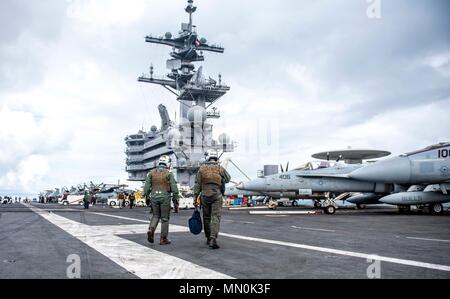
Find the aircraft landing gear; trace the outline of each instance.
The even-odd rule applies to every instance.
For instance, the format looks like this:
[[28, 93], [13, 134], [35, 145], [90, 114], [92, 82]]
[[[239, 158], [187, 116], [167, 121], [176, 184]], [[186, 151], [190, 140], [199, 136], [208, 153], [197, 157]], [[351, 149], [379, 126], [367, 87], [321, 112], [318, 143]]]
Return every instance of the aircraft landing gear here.
[[357, 209], [365, 209], [366, 207], [366, 205], [362, 204], [358, 204], [356, 205]]
[[411, 211], [411, 207], [409, 206], [398, 206], [399, 213], [401, 214], [405, 214], [410, 212]]
[[437, 215], [442, 214], [444, 209], [443, 208], [442, 204], [438, 203], [434, 203], [436, 204], [430, 204], [429, 206], [429, 210], [432, 215]]
[[272, 210], [273, 210], [277, 209], [278, 205], [278, 203], [272, 199], [270, 199], [268, 203], [268, 208]]
[[334, 215], [337, 209], [338, 208], [336, 203], [331, 199], [327, 199], [323, 202], [322, 207], [324, 208], [324, 212], [329, 215]]
[[321, 208], [322, 206], [321, 202], [316, 200], [315, 202], [314, 200], [314, 207], [317, 209]]

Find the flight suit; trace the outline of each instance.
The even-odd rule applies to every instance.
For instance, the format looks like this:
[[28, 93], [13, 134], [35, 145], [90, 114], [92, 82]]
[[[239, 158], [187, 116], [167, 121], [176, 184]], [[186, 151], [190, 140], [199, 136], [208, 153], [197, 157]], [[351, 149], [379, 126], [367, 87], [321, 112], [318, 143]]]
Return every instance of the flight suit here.
[[179, 193], [174, 176], [169, 170], [163, 167], [159, 167], [148, 173], [144, 189], [144, 196], [150, 197], [152, 206], [153, 216], [150, 223], [149, 230], [155, 231], [161, 219], [161, 239], [167, 239], [169, 228], [169, 224], [171, 205], [170, 207], [171, 198], [173, 198], [174, 202], [178, 202]]
[[221, 214], [223, 203], [223, 196], [225, 189], [225, 184], [231, 180], [229, 173], [221, 166], [216, 162], [208, 162], [201, 166], [197, 174], [194, 189], [194, 195], [196, 199], [201, 193], [201, 203], [203, 211], [203, 218], [205, 235], [208, 241], [217, 239], [220, 228]]
[[83, 198], [83, 202], [84, 206], [85, 209], [89, 209], [90, 200], [90, 196], [91, 197], [89, 192], [86, 192]]
[[135, 199], [135, 197], [134, 193], [131, 193], [128, 198], [130, 203], [130, 209], [132, 209], [134, 205]]

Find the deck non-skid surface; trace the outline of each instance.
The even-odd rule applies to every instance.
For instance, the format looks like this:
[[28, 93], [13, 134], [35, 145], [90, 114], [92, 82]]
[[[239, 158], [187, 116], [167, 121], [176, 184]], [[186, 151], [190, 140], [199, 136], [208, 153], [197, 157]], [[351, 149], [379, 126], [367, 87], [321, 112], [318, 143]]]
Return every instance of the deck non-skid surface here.
[[399, 215], [394, 208], [373, 208], [365, 210], [340, 210], [334, 215], [306, 215], [292, 214], [281, 217], [271, 217], [267, 215], [251, 215], [247, 209], [231, 210], [224, 207], [219, 242], [221, 250], [212, 250], [206, 246], [203, 234], [195, 236], [188, 231], [187, 222], [193, 210], [183, 210], [178, 214], [171, 214], [170, 239], [174, 242], [168, 246], [159, 246], [159, 231], [154, 244], [148, 243], [146, 237], [149, 219], [148, 208], [116, 209], [100, 206], [85, 210], [79, 206], [66, 207], [52, 204], [0, 205], [0, 278], [65, 278], [68, 265], [67, 256], [75, 254], [81, 257], [81, 278], [296, 278], [367, 278], [367, 268], [373, 264], [373, 258], [380, 260], [381, 278], [450, 278], [450, 215], [434, 216], [422, 214]]

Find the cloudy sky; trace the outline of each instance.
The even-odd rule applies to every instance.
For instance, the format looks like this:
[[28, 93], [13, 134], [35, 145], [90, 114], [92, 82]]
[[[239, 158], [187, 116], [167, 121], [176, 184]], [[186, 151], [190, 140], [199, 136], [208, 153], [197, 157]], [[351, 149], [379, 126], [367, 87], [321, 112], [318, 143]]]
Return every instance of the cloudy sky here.
[[[224, 55], [208, 54], [203, 72], [214, 77], [220, 73], [232, 89], [217, 105], [223, 118], [215, 122], [215, 136], [227, 131], [238, 144], [236, 152], [228, 155], [252, 176], [265, 163], [281, 163], [302, 164], [315, 152], [348, 147], [385, 149], [397, 154], [450, 139], [450, 2], [446, 0], [381, 0], [379, 6], [364, 0], [287, 0], [279, 1], [257, 0], [197, 0], [198, 12], [193, 19], [200, 35], [227, 48]], [[45, 0], [1, 0], [0, 5], [0, 164], [0, 195], [33, 194], [43, 189], [70, 185], [85, 181], [112, 183], [126, 180], [124, 142], [126, 135], [160, 122], [156, 106], [164, 102], [172, 117], [178, 107], [172, 95], [158, 86], [139, 84], [136, 79], [153, 64], [157, 73], [166, 74], [165, 64], [170, 48], [145, 44], [144, 37], [148, 34], [176, 33], [187, 17], [184, 0]], [[239, 173], [230, 169], [236, 181], [243, 179]]]

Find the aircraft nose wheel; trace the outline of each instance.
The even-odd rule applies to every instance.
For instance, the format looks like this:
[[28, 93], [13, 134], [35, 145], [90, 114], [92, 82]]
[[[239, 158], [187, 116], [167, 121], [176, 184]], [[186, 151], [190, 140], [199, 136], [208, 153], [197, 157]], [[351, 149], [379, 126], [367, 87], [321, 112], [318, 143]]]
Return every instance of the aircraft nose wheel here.
[[442, 204], [438, 203], [434, 204], [431, 204], [429, 208], [431, 213], [432, 214], [436, 215], [438, 214], [442, 214], [443, 212], [443, 208]]
[[331, 215], [335, 214], [337, 208], [337, 204], [331, 199], [327, 199], [323, 202], [322, 206], [326, 214]]
[[335, 214], [336, 210], [337, 209], [333, 206], [329, 206], [324, 209], [324, 210], [326, 214], [331, 215]]

